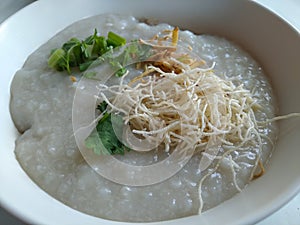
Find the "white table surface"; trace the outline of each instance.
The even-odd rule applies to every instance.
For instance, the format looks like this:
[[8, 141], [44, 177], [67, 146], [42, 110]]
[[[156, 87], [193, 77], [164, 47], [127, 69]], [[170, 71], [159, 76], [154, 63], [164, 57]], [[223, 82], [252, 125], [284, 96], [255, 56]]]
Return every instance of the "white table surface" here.
[[[271, 225], [275, 224], [284, 225], [300, 225], [300, 192], [295, 198], [279, 210], [262, 221], [256, 224], [259, 225]], [[300, 0], [255, 0], [269, 7], [281, 16], [294, 26], [300, 31]], [[0, 23], [8, 17], [20, 9], [24, 7], [35, 0], [0, 0]], [[28, 225], [11, 215], [6, 211], [0, 207], [0, 225]]]

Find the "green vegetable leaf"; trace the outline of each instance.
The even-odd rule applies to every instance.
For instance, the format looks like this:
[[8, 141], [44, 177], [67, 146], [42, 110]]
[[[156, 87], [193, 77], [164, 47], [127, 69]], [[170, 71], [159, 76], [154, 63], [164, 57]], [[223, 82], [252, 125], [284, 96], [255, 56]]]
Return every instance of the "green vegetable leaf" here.
[[92, 132], [85, 141], [85, 146], [90, 149], [93, 149], [94, 153], [101, 155], [101, 154], [106, 155], [111, 154], [103, 145], [100, 140], [99, 135], [96, 129], [92, 131]]
[[108, 51], [109, 51], [110, 48], [108, 48], [107, 43], [105, 37], [100, 36], [100, 37], [95, 38], [94, 49], [94, 53], [100, 53], [100, 55], [102, 55], [106, 53]]
[[104, 112], [106, 109], [108, 105], [107, 102], [104, 101], [102, 102], [99, 104], [98, 104], [97, 108], [100, 112]]
[[89, 61], [87, 61], [83, 63], [79, 64], [79, 70], [82, 72], [88, 69], [90, 65], [95, 61], [91, 60]]
[[66, 54], [64, 50], [62, 49], [54, 49], [52, 53], [50, 57], [49, 56], [48, 65], [53, 68], [54, 68], [59, 71], [61, 71], [65, 69], [66, 58]]
[[71, 68], [78, 67], [80, 71], [84, 71], [100, 56], [106, 53], [112, 49], [119, 46], [126, 44], [126, 39], [112, 32], [109, 32], [107, 38], [103, 36], [99, 36], [97, 31], [95, 28], [94, 34], [88, 37], [82, 41], [76, 38], [72, 38], [67, 42], [63, 44], [61, 48], [55, 49], [52, 51], [49, 57], [48, 62], [49, 67], [59, 71], [67, 71], [70, 75], [71, 71]]
[[[123, 145], [123, 144], [117, 137], [113, 129], [122, 130], [123, 126], [123, 119], [120, 115], [115, 115], [114, 121], [114, 129], [113, 127], [111, 119], [111, 114], [106, 112], [100, 120], [97, 125], [95, 130], [89, 135], [85, 141], [85, 146], [90, 149], [92, 149], [95, 153], [99, 155], [104, 154], [112, 154], [110, 155], [119, 154], [124, 155], [125, 151], [130, 151], [130, 149]], [[97, 107], [97, 109], [103, 112], [107, 109], [107, 102], [101, 102]]]
[[[96, 128], [102, 142], [104, 146], [110, 154], [124, 154], [124, 150], [123, 145], [116, 136], [113, 129], [111, 121], [111, 115], [105, 114], [108, 115], [106, 118], [100, 121], [99, 122]], [[117, 129], [121, 128], [120, 129], [123, 127], [116, 127]], [[121, 121], [122, 123], [122, 119], [121, 117]]]

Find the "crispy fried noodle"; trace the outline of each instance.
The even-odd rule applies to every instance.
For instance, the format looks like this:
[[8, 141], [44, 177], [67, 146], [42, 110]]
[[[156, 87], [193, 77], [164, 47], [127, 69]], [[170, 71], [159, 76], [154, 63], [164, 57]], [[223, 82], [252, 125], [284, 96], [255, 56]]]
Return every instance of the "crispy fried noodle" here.
[[[202, 61], [185, 60], [179, 60], [183, 58], [174, 53], [158, 62], [147, 64], [143, 73], [126, 84], [123, 82], [128, 74], [123, 77], [118, 85], [109, 86], [105, 85], [99, 86], [100, 98], [108, 103], [110, 112], [123, 114], [124, 124], [130, 124], [131, 129], [134, 134], [152, 142], [160, 142], [166, 152], [177, 150], [184, 156], [189, 151], [202, 152], [202, 156], [217, 160], [214, 168], [199, 181], [199, 199], [200, 203], [199, 214], [203, 207], [203, 201], [201, 195], [201, 186], [204, 180], [218, 168], [223, 159], [229, 160], [233, 176], [233, 182], [237, 190], [242, 191], [235, 179], [237, 165], [229, 154], [239, 148], [243, 149], [247, 146], [256, 146], [262, 151], [262, 138], [263, 134], [259, 132], [260, 127], [264, 126], [277, 118], [264, 122], [256, 120], [255, 111], [261, 107], [250, 91], [245, 89], [242, 85], [237, 86], [232, 81], [223, 79], [214, 72], [214, 65], [208, 66]], [[250, 178], [254, 179], [264, 174], [264, 168], [259, 153]], [[208, 151], [211, 139], [224, 149], [228, 149], [221, 155], [213, 155]], [[175, 28], [172, 37], [172, 46], [176, 45], [178, 39]], [[105, 93], [109, 93], [113, 98], [107, 97]]]

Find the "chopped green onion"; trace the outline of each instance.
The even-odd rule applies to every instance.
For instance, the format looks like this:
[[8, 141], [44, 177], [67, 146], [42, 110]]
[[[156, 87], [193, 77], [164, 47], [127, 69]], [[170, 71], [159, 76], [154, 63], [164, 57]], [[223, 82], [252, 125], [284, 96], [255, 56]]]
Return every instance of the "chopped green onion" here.
[[61, 63], [64, 63], [65, 59], [65, 51], [63, 49], [59, 48], [59, 49], [54, 50], [50, 57], [49, 57], [48, 61], [48, 65], [52, 68], [59, 70], [58, 66], [63, 64]]
[[80, 71], [84, 71], [100, 56], [108, 52], [114, 48], [126, 44], [126, 39], [112, 32], [109, 32], [107, 38], [103, 36], [98, 36], [96, 28], [94, 34], [88, 37], [82, 41], [76, 38], [72, 38], [67, 42], [63, 44], [61, 48], [53, 50], [49, 58], [48, 62], [48, 66], [59, 71], [67, 71], [70, 75], [71, 71], [70, 67], [78, 67]]
[[116, 47], [121, 46], [126, 44], [126, 39], [120, 36], [115, 33], [110, 31], [108, 34], [108, 37], [107, 42], [114, 47]]

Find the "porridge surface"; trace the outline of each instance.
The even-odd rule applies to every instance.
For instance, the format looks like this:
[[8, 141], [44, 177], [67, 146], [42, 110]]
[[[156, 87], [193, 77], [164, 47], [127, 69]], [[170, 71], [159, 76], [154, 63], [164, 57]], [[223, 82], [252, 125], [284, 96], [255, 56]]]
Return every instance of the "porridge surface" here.
[[[172, 29], [171, 25], [163, 24], [152, 26], [140, 23], [134, 17], [114, 15], [101, 15], [77, 22], [59, 33], [36, 51], [28, 58], [23, 68], [15, 74], [12, 84], [11, 113], [16, 126], [22, 134], [17, 140], [15, 152], [18, 160], [25, 171], [40, 187], [55, 198], [69, 206], [80, 211], [106, 219], [122, 221], [154, 221], [165, 220], [197, 214], [199, 206], [198, 183], [207, 171], [202, 172], [198, 169], [200, 158], [199, 154], [195, 155], [183, 169], [171, 178], [161, 183], [142, 187], [132, 187], [116, 184], [102, 177], [92, 170], [83, 158], [76, 145], [72, 128], [72, 104], [76, 86], [70, 80], [66, 73], [58, 72], [48, 68], [47, 61], [50, 51], [73, 37], [83, 39], [93, 33], [95, 27], [101, 35], [106, 35], [110, 30], [130, 40], [141, 38], [149, 39], [154, 35], [166, 29]], [[261, 68], [248, 54], [232, 43], [222, 38], [206, 35], [197, 36], [188, 31], [181, 31], [179, 35], [181, 41], [190, 45], [196, 53], [208, 62], [216, 62], [215, 73], [224, 78], [231, 78], [236, 85], [243, 83], [245, 88], [252, 91], [259, 104], [263, 106], [256, 116], [260, 121], [274, 116], [274, 111], [271, 88]], [[204, 204], [203, 211], [211, 208], [230, 198], [238, 192], [232, 180], [233, 175], [229, 165], [225, 162], [203, 182], [202, 193]], [[257, 156], [257, 148], [250, 146], [247, 150], [232, 152], [232, 157], [239, 167], [236, 177], [238, 185], [242, 188], [249, 182], [250, 174]], [[262, 156], [265, 162], [271, 154], [272, 147], [267, 139], [263, 139], [264, 146]], [[276, 128], [273, 124], [259, 131], [269, 136], [271, 140], [275, 140]], [[139, 160], [138, 156], [132, 155], [135, 160]]]

